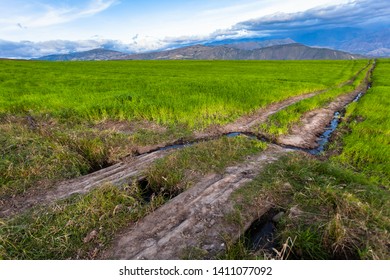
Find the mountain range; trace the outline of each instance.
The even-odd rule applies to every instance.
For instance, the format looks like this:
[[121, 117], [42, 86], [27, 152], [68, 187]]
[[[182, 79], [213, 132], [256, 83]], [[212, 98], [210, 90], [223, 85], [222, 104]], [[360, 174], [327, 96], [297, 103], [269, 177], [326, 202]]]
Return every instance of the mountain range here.
[[102, 49], [95, 49], [91, 50], [82, 52], [77, 52], [66, 54], [57, 54], [45, 56], [38, 58], [38, 60], [59, 61], [80, 61], [103, 60], [118, 60], [125, 59], [129, 55], [127, 54], [122, 52], [110, 50]]
[[92, 60], [303, 60], [326, 59], [342, 59], [346, 60], [362, 58], [363, 56], [325, 48], [315, 48], [297, 43], [290, 39], [284, 39], [282, 40], [271, 40], [260, 42], [253, 41], [251, 42], [235, 42], [219, 45], [198, 45], [188, 46], [170, 50], [159, 51], [135, 54], [128, 54], [116, 51], [102, 49], [98, 49], [82, 52], [78, 52], [67, 54], [50, 55], [38, 58], [38, 60], [61, 61], [72, 61], [77, 60], [81, 61]]

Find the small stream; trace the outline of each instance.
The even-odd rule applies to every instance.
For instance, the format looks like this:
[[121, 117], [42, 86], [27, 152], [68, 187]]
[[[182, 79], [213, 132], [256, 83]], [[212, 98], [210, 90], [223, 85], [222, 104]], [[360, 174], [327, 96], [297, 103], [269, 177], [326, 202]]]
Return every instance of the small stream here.
[[[328, 144], [331, 137], [333, 133], [337, 128], [344, 114], [345, 109], [344, 111], [342, 113], [338, 111], [334, 113], [333, 119], [331, 121], [319, 138], [318, 142], [317, 140], [318, 145], [316, 148], [309, 150], [305, 150], [309, 153], [313, 155], [318, 155], [324, 152], [327, 144]], [[353, 100], [351, 103], [354, 102], [358, 102], [362, 96], [363, 96], [364, 92], [360, 92]], [[344, 108], [344, 109], [350, 104], [349, 102]]]
[[[328, 144], [333, 133], [337, 128], [339, 124], [344, 113], [338, 111], [334, 113], [333, 118], [329, 124], [319, 138], [317, 142], [318, 146], [313, 149], [306, 149], [293, 146], [289, 146], [281, 145], [280, 146], [294, 150], [298, 150], [303, 151], [309, 153], [313, 155], [318, 155], [324, 152], [327, 144]], [[220, 138], [218, 137], [212, 137], [207, 139], [200, 139], [192, 141], [184, 142], [186, 141], [177, 141], [176, 143], [162, 147], [152, 151], [148, 152], [149, 153], [157, 151], [164, 151], [168, 150], [185, 148], [201, 142], [213, 140]], [[249, 132], [232, 132], [222, 135], [230, 138], [231, 137], [243, 136], [263, 142], [278, 145], [278, 144], [268, 139], [261, 137]], [[360, 92], [353, 100], [352, 102], [358, 102], [365, 92]], [[368, 89], [372, 86], [369, 84]], [[344, 107], [346, 107], [350, 104], [348, 104]]]
[[329, 142], [330, 138], [335, 130], [336, 130], [339, 124], [341, 119], [341, 115], [340, 112], [335, 112], [333, 118], [330, 123], [325, 129], [325, 130], [319, 138], [318, 142], [317, 140], [318, 145], [316, 148], [306, 151], [309, 153], [313, 155], [318, 155], [324, 151], [326, 147], [326, 146]]

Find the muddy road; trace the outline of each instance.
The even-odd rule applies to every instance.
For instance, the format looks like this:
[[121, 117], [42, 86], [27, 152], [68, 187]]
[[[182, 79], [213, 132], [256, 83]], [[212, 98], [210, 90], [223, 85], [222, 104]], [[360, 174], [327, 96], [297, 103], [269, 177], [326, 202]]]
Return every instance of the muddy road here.
[[[227, 168], [223, 175], [210, 174], [187, 191], [179, 195], [122, 233], [114, 242], [111, 248], [100, 257], [106, 259], [179, 259], [184, 257], [187, 251], [193, 248], [199, 248], [208, 254], [213, 255], [225, 248], [225, 241], [222, 236], [236, 239], [240, 229], [227, 220], [226, 216], [233, 210], [233, 203], [230, 199], [231, 194], [236, 190], [252, 180], [261, 171], [263, 167], [275, 161], [291, 151], [272, 145], [261, 154], [249, 158], [246, 162], [240, 165]], [[271, 205], [265, 202], [262, 206], [253, 210], [252, 217], [248, 217], [248, 221], [244, 221], [244, 229], [249, 227], [252, 222], [270, 209]]]
[[[254, 179], [266, 165], [276, 161], [282, 156], [290, 153], [299, 151], [286, 148], [276, 145], [270, 144], [268, 149], [258, 155], [248, 158], [245, 163], [226, 169], [224, 175], [210, 174], [190, 189], [181, 194], [117, 236], [109, 249], [99, 256], [103, 259], [179, 259], [187, 257], [189, 252], [194, 249], [202, 252], [203, 257], [212, 257], [226, 248], [226, 240], [236, 240], [252, 223], [271, 209], [271, 202], [263, 200], [245, 216], [241, 227], [228, 221], [227, 216], [233, 212], [234, 201], [231, 197], [232, 193]], [[326, 129], [336, 112], [340, 110], [353, 101], [360, 92], [368, 89], [368, 78], [365, 83], [355, 91], [338, 97], [324, 108], [307, 113], [301, 118], [302, 124], [294, 127], [289, 135], [279, 138], [278, 142], [284, 145], [289, 145], [304, 149], [315, 148], [318, 144], [318, 136]], [[230, 126], [235, 129], [244, 132], [257, 122], [248, 119], [247, 126], [238, 121]], [[270, 108], [263, 116], [272, 111]]]

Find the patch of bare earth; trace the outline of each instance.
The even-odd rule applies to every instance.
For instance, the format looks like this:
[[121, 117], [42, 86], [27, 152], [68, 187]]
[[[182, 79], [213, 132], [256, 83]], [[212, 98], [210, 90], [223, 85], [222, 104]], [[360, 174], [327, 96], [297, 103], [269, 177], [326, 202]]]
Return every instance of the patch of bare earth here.
[[[199, 248], [211, 256], [225, 249], [225, 238], [237, 239], [241, 230], [238, 225], [234, 225], [225, 217], [232, 211], [234, 203], [230, 198], [233, 192], [251, 181], [256, 175], [260, 173], [263, 167], [275, 161], [291, 151], [271, 144], [267, 150], [257, 155], [249, 157], [245, 163], [226, 169], [223, 175], [212, 174], [205, 177], [190, 189], [179, 195], [119, 235], [114, 241], [111, 247], [100, 257], [104, 259], [182, 259], [188, 249]], [[270, 209], [269, 203], [266, 202], [253, 211], [252, 217], [247, 216], [244, 222], [244, 230], [249, 227], [252, 222]]]

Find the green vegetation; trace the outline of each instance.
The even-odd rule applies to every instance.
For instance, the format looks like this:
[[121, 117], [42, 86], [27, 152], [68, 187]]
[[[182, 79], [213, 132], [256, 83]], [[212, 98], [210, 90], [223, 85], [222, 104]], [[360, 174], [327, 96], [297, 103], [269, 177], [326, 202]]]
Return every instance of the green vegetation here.
[[177, 151], [163, 158], [156, 161], [146, 172], [147, 178], [151, 188], [156, 191], [161, 190], [170, 195], [175, 195], [187, 189], [192, 184], [191, 180], [202, 175], [212, 172], [221, 172], [229, 165], [243, 160], [248, 155], [257, 153], [265, 149], [267, 144], [241, 136], [233, 138], [223, 137], [217, 140], [197, 144], [196, 146]]
[[[101, 127], [97, 126], [77, 124], [73, 125], [57, 122], [52, 118], [44, 116], [29, 121], [36, 123], [36, 127], [32, 127], [27, 118], [8, 116], [0, 119], [0, 154], [1, 158], [0, 165], [0, 198], [24, 192], [33, 187], [37, 187], [41, 190], [50, 187], [57, 182], [89, 173], [115, 163], [126, 156], [133, 154], [139, 146], [152, 145], [167, 141], [172, 141], [178, 138], [187, 137], [188, 131], [184, 130], [180, 131], [180, 126], [164, 129], [151, 129], [143, 128], [142, 123], [136, 123], [131, 125], [127, 122], [107, 123]], [[124, 126], [123, 130], [130, 129], [129, 133], [120, 129], [115, 129], [115, 126]]]
[[390, 237], [390, 193], [367, 180], [364, 176], [355, 173], [330, 162], [323, 162], [300, 154], [296, 154], [281, 159], [277, 163], [270, 165], [252, 182], [235, 193], [236, 207], [240, 214], [245, 216], [245, 209], [256, 207], [256, 202], [266, 199], [272, 202], [275, 208], [286, 213], [277, 225], [277, 241], [279, 245], [276, 249], [279, 253], [274, 255], [266, 251], [251, 252], [242, 240], [229, 248], [228, 254], [221, 258], [231, 258], [231, 254], [242, 259], [255, 258], [324, 259], [389, 259], [388, 241]]
[[390, 194], [389, 190], [390, 174], [390, 126], [388, 114], [389, 102], [387, 97], [390, 92], [390, 60], [379, 60], [372, 77], [373, 86], [360, 101], [349, 105], [347, 109], [345, 119], [336, 140], [341, 142], [330, 145], [333, 155], [329, 160], [323, 161], [299, 154], [289, 156], [270, 166], [254, 181], [235, 193], [236, 209], [235, 214], [244, 215], [248, 208], [256, 207], [257, 201], [267, 200], [272, 202], [276, 210], [286, 213], [277, 225], [277, 246], [275, 253], [264, 250], [255, 252], [251, 250], [245, 237], [230, 246], [222, 258], [252, 259], [257, 258], [304, 259], [389, 259], [390, 219]]
[[344, 128], [350, 131], [342, 140], [342, 153], [332, 158], [335, 162], [339, 162], [350, 167], [359, 172], [362, 172], [374, 182], [389, 187], [390, 183], [390, 121], [389, 114], [390, 102], [389, 98], [390, 94], [390, 60], [380, 60], [377, 65], [372, 78], [373, 86], [359, 102], [350, 105], [347, 110]]
[[46, 114], [65, 121], [81, 121], [86, 119], [97, 122], [108, 119], [125, 120], [146, 120], [166, 125], [183, 124], [190, 127], [204, 127], [211, 124], [226, 123], [254, 110], [280, 100], [307, 92], [326, 89], [351, 79], [367, 62], [363, 60], [351, 61], [188, 61], [134, 61], [100, 62], [61, 62], [57, 63], [36, 61], [0, 61], [0, 114], [32, 115], [36, 116]]
[[49, 207], [38, 208], [33, 211], [4, 222], [0, 222], [0, 259], [93, 259], [112, 238], [119, 229], [135, 221], [149, 213], [166, 201], [162, 196], [155, 196], [147, 204], [143, 199], [142, 189], [136, 184], [121, 189], [113, 186], [107, 185], [95, 190], [84, 196], [77, 196], [61, 202], [57, 202]]
[[304, 113], [324, 107], [340, 95], [351, 92], [358, 88], [366, 78], [367, 73], [370, 69], [369, 65], [357, 75], [354, 80], [340, 87], [335, 86], [324, 93], [315, 96], [311, 98], [302, 100], [278, 112], [270, 117], [267, 122], [264, 123], [259, 126], [258, 131], [272, 138], [274, 138], [287, 133], [291, 127], [299, 122]]

